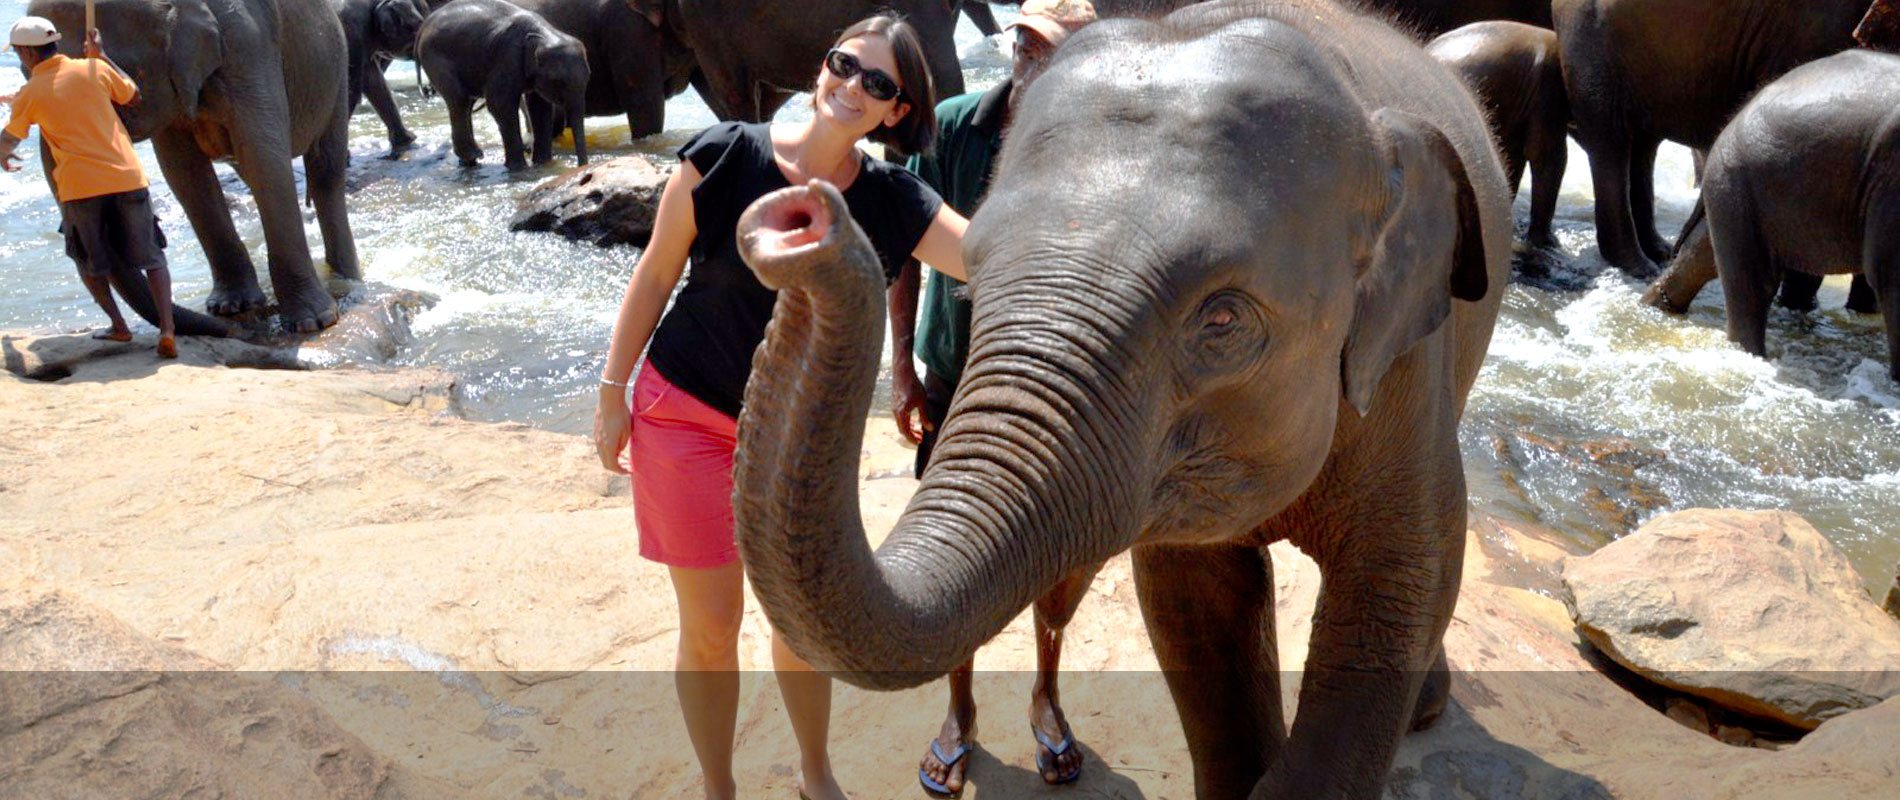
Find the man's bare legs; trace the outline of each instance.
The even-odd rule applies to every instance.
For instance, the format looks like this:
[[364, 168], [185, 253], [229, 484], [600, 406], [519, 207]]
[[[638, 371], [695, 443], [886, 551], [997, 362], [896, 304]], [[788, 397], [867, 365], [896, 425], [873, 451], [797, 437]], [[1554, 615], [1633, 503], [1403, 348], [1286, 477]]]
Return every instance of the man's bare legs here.
[[[669, 568], [680, 609], [680, 641], [677, 662], [676, 689], [689, 735], [704, 776], [707, 800], [725, 800], [738, 796], [732, 765], [739, 698], [738, 641], [744, 607], [742, 566], [738, 562], [708, 569]], [[781, 639], [774, 633], [773, 659], [781, 691], [801, 755], [800, 791], [812, 800], [840, 800], [846, 797], [833, 776], [828, 755], [828, 736], [831, 696], [830, 681], [785, 647]]]
[[[95, 333], [92, 338], [120, 342], [130, 342], [133, 337], [113, 297], [106, 277], [89, 275], [82, 270], [80, 276], [83, 283], [96, 303], [106, 314], [110, 322], [110, 329]], [[169, 307], [167, 313], [169, 317]]]
[[175, 329], [173, 319], [173, 306], [171, 296], [171, 285], [168, 268], [162, 267], [146, 270], [146, 277], [154, 303], [160, 331], [157, 353], [160, 358], [176, 358], [178, 354], [175, 342]]

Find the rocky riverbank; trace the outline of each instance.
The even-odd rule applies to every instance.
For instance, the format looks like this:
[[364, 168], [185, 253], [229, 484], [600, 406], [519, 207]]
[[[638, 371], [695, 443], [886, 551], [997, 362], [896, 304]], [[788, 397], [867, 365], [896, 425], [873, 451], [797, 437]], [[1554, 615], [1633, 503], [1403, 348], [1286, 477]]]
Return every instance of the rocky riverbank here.
[[[673, 605], [664, 570], [637, 558], [625, 482], [602, 471], [582, 438], [460, 419], [450, 378], [438, 372], [231, 368], [233, 343], [184, 342], [179, 362], [156, 362], [147, 346], [0, 334], [0, 407], [9, 423], [0, 450], [0, 665], [0, 732], [0, 796], [601, 797], [686, 797], [696, 792], [696, 775], [672, 694]], [[1392, 797], [1895, 797], [1900, 775], [1900, 699], [1831, 717], [1783, 751], [1730, 746], [1680, 725], [1606, 675], [1561, 598], [1567, 553], [1533, 529], [1474, 518], [1459, 609], [1447, 638], [1455, 701], [1435, 729], [1406, 738], [1387, 792]], [[1080, 786], [1045, 790], [1032, 768], [1033, 744], [1021, 721], [1035, 654], [1026, 613], [978, 657], [982, 731], [966, 797], [1192, 797], [1184, 741], [1142, 630], [1126, 557], [1105, 568], [1069, 632], [1062, 695], [1089, 763]], [[916, 798], [915, 761], [942, 716], [939, 684], [891, 696], [839, 689], [833, 738], [841, 780], [861, 798]], [[752, 796], [791, 796], [795, 753], [769, 672], [767, 625], [754, 605], [743, 624], [739, 778]], [[870, 424], [861, 469], [867, 530], [885, 531], [913, 490], [906, 451], [885, 419]], [[1309, 560], [1282, 545], [1274, 549], [1283, 664], [1302, 664], [1318, 577]]]

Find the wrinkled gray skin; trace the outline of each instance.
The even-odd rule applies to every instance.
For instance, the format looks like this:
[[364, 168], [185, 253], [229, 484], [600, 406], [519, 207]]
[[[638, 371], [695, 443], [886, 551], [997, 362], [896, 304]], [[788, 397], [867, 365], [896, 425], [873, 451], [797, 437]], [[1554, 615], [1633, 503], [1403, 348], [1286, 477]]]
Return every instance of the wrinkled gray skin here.
[[1856, 49], [1804, 65], [1766, 87], [1740, 111], [1710, 152], [1704, 179], [1704, 197], [1715, 260], [1725, 296], [1728, 336], [1752, 353], [1763, 356], [1769, 303], [1784, 273], [1811, 276], [1857, 272], [1866, 279], [1886, 322], [1891, 377], [1900, 382], [1900, 56]]
[[1699, 151], [1709, 148], [1733, 114], [1761, 86], [1801, 64], [1853, 47], [1851, 33], [1868, 8], [1869, 0], [1700, 0], [1553, 0], [1553, 19], [1562, 51], [1566, 83], [1580, 146], [1590, 155], [1599, 245], [1604, 259], [1632, 276], [1653, 278], [1671, 253], [1654, 226], [1653, 161], [1661, 141], [1670, 140]]
[[520, 126], [522, 103], [526, 98], [535, 165], [552, 160], [552, 142], [567, 126], [572, 128], [577, 163], [588, 163], [585, 133], [586, 99], [590, 77], [586, 51], [578, 40], [560, 31], [537, 14], [501, 0], [454, 0], [430, 14], [417, 38], [417, 58], [449, 110], [453, 151], [464, 166], [474, 166], [484, 155], [474, 139], [471, 115], [477, 100], [485, 102], [503, 141], [506, 168], [516, 171], [528, 167]]
[[[1441, 647], [1459, 586], [1467, 502], [1456, 428], [1497, 317], [1508, 274], [1511, 204], [1482, 113], [1457, 78], [1387, 24], [1319, 0], [1192, 5], [1161, 22], [1107, 19], [1076, 34], [1030, 91], [997, 165], [997, 181], [963, 241], [975, 304], [970, 359], [919, 491], [879, 550], [868, 548], [857, 504], [857, 459], [882, 341], [883, 283], [871, 253], [831, 189], [792, 188], [762, 200], [741, 220], [742, 252], [764, 283], [782, 290], [747, 392], [735, 471], [737, 540], [762, 607], [796, 653], [851, 683], [880, 690], [918, 686], [959, 664], [1068, 572], [1132, 548], [1144, 616], [1193, 753], [1197, 797], [1377, 797], [1401, 734], [1441, 711], [1449, 684]], [[1281, 717], [1268, 543], [1285, 538], [1314, 557], [1325, 575], [1291, 735]], [[1143, 70], [1143, 65], [1184, 63], [1197, 70]]]
[[415, 143], [415, 137], [404, 125], [383, 73], [393, 58], [413, 58], [415, 39], [423, 21], [432, 9], [424, 0], [333, 0], [345, 36], [348, 60], [348, 108], [352, 114], [365, 97], [387, 129], [393, 155]]
[[[267, 305], [247, 248], [236, 232], [212, 159], [233, 159], [237, 173], [251, 191], [264, 227], [271, 281], [284, 327], [294, 331], [312, 331], [336, 323], [339, 310], [312, 263], [290, 159], [303, 157], [309, 202], [314, 205], [332, 276], [348, 280], [362, 279], [344, 198], [348, 121], [344, 38], [338, 18], [326, 0], [98, 0], [97, 23], [110, 54], [140, 86], [142, 102], [120, 114], [133, 141], [150, 139], [165, 179], [187, 215], [210, 264], [214, 284], [207, 307], [216, 315], [236, 315]], [[84, 0], [33, 0], [26, 13], [51, 19], [63, 34], [62, 51], [77, 56], [84, 26]]]
[[1458, 74], [1484, 104], [1506, 168], [1507, 180], [1514, 194], [1518, 190], [1527, 161], [1533, 174], [1531, 213], [1526, 238], [1532, 246], [1548, 248], [1558, 245], [1550, 228], [1567, 163], [1567, 130], [1570, 118], [1556, 36], [1551, 30], [1517, 22], [1491, 21], [1470, 24], [1445, 33], [1427, 45], [1427, 52]]
[[666, 7], [657, 0], [511, 0], [516, 5], [539, 14], [553, 26], [580, 41], [586, 50], [590, 75], [585, 102], [586, 113], [593, 116], [625, 114], [633, 140], [663, 131], [665, 100], [686, 90], [695, 66], [693, 55], [665, 24]]
[[756, 2], [752, 0], [667, 0], [669, 25], [695, 55], [699, 69], [693, 81], [709, 108], [722, 120], [767, 121], [793, 94], [810, 90], [824, 55], [845, 28], [884, 9], [895, 9], [920, 33], [938, 98], [954, 96], [965, 91], [953, 36], [958, 12], [956, 4], [945, 0], [808, 0], [804, 2]]

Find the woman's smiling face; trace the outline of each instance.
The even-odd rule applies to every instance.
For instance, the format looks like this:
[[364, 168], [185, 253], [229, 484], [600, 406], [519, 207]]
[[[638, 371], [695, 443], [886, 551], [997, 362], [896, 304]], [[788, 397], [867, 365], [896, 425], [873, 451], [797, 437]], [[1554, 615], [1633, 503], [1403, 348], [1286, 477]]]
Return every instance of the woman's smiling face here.
[[[910, 109], [899, 82], [900, 93], [890, 100], [879, 100], [864, 92], [862, 72], [847, 79], [841, 79], [822, 63], [814, 98], [816, 118], [841, 126], [861, 137], [883, 126], [895, 126]], [[845, 40], [834, 48], [856, 58], [864, 71], [877, 70], [897, 81], [899, 74], [893, 49], [884, 35], [868, 34]]]

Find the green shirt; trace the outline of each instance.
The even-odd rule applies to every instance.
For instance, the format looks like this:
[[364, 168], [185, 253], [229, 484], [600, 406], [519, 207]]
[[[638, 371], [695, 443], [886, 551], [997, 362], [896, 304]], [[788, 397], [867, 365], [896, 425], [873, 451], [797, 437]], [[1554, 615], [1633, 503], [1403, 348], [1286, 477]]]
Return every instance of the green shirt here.
[[[966, 217], [973, 214], [989, 189], [992, 162], [1000, 148], [1011, 83], [1007, 80], [986, 92], [965, 94], [942, 101], [935, 109], [940, 132], [935, 146], [928, 154], [910, 157], [906, 166], [940, 194], [946, 203]], [[967, 356], [971, 321], [971, 307], [962, 281], [931, 271], [922, 295], [914, 349], [929, 373], [953, 385], [958, 382]]]

